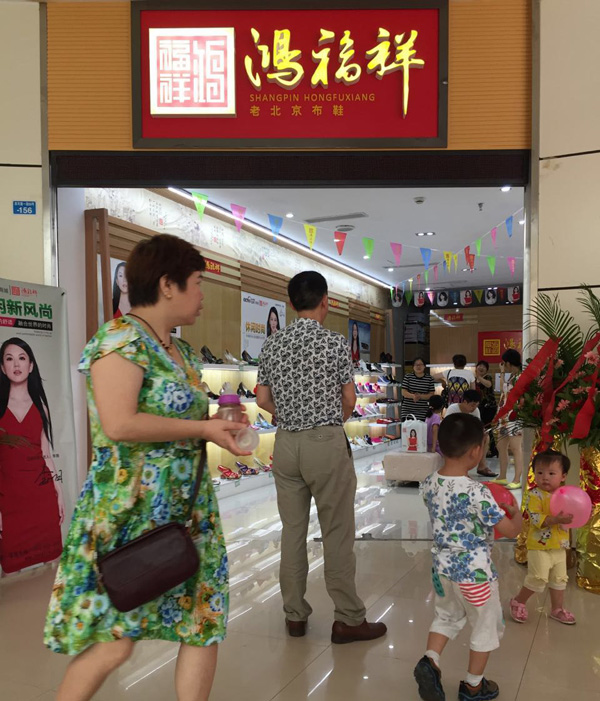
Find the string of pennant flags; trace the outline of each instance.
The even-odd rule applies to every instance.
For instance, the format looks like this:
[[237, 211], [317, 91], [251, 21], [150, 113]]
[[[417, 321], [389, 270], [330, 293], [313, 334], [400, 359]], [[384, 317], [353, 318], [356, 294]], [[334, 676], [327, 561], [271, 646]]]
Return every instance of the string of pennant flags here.
[[[460, 253], [444, 250], [442, 261], [431, 264], [433, 252], [439, 253], [440, 249], [415, 246], [391, 241], [390, 245], [396, 266], [400, 266], [404, 248], [419, 248], [424, 266], [423, 272], [416, 275], [417, 286], [419, 290], [423, 281], [428, 285], [431, 271], [435, 282], [439, 280], [440, 266], [445, 274], [457, 273]], [[482, 235], [463, 249], [466, 266], [473, 272], [477, 258], [482, 258], [482, 242], [490, 237], [495, 250], [498, 246], [498, 233], [503, 227], [509, 239], [513, 237], [514, 221], [523, 208], [519, 208], [514, 213]], [[517, 257], [510, 256], [486, 255], [485, 257], [492, 276], [496, 274], [497, 262], [499, 258], [506, 260], [512, 277], [515, 273]], [[246, 207], [232, 203], [230, 207], [236, 230], [240, 232], [245, 218]], [[283, 217], [268, 213], [269, 226], [273, 235], [273, 242], [276, 242], [283, 226]], [[203, 218], [208, 196], [193, 190], [192, 195], [200, 220]], [[305, 237], [312, 252], [317, 236], [317, 227], [304, 222]], [[347, 233], [334, 230], [334, 240], [339, 256], [343, 254]], [[362, 242], [365, 253], [364, 258], [369, 259], [373, 256], [375, 242], [373, 238], [363, 237]], [[404, 291], [408, 282], [411, 295], [415, 278], [411, 277], [396, 284], [391, 290], [401, 287]]]

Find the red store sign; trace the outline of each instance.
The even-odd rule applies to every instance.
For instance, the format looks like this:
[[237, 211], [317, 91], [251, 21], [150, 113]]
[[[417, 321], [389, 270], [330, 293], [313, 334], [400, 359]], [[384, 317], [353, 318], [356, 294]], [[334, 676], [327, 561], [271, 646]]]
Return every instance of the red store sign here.
[[523, 349], [522, 346], [522, 331], [517, 330], [513, 331], [478, 332], [478, 359], [485, 360], [490, 363], [500, 363], [504, 352], [509, 349], [514, 349], [521, 353]]
[[133, 133], [136, 148], [196, 147], [260, 147], [277, 145], [283, 147], [446, 147], [447, 115], [447, 50], [448, 0], [424, 0], [420, 3], [383, 0], [373, 9], [365, 3], [349, 2], [350, 9], [310, 9], [228, 10], [226, 0], [216, 10], [164, 9], [164, 3], [132, 2]]

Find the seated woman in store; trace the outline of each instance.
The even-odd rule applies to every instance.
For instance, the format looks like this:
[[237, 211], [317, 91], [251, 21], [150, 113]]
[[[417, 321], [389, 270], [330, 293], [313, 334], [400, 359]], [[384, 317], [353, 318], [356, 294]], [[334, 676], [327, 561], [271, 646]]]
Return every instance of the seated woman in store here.
[[423, 358], [419, 357], [413, 361], [413, 372], [405, 375], [402, 385], [402, 393], [403, 399], [400, 419], [404, 420], [412, 415], [418, 420], [425, 421], [429, 406], [429, 400], [435, 392], [434, 379], [428, 374], [426, 374], [426, 365]]
[[[85, 701], [91, 699], [109, 675], [130, 657], [135, 642], [146, 639], [181, 642], [175, 673], [176, 698], [204, 701], [209, 697], [217, 661], [217, 644], [225, 638], [228, 606], [228, 564], [218, 508], [208, 468], [199, 465], [202, 441], [210, 441], [235, 454], [242, 455], [231, 432], [245, 428], [246, 423], [215, 419], [205, 422], [209, 402], [201, 384], [201, 363], [189, 344], [170, 335], [174, 327], [194, 324], [203, 307], [202, 276], [206, 261], [192, 245], [174, 236], [158, 235], [139, 243], [131, 253], [126, 270], [132, 311], [100, 328], [85, 349], [78, 369], [86, 375], [92, 443], [92, 463], [76, 507], [56, 577], [44, 631], [44, 643], [54, 652], [75, 655], [57, 692], [56, 701]], [[173, 522], [184, 522], [191, 510], [190, 533], [197, 547], [200, 564], [194, 576], [149, 602], [126, 612], [118, 611], [99, 581], [96, 560], [155, 528]], [[193, 504], [197, 474], [202, 467], [201, 481]]]

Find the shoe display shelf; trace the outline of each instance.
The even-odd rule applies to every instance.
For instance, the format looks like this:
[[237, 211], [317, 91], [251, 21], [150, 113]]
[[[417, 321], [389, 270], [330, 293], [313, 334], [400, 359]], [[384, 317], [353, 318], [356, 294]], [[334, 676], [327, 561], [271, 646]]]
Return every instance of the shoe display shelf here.
[[[237, 457], [216, 445], [209, 443], [207, 452], [209, 469], [215, 490], [221, 499], [230, 494], [238, 494], [267, 485], [272, 478], [271, 472], [260, 472], [256, 475], [242, 476], [240, 480], [223, 480], [216, 466], [221, 465], [237, 472], [236, 460], [256, 469], [254, 456], [269, 466], [274, 445], [275, 425], [256, 430], [261, 440], [258, 447], [251, 456]], [[238, 393], [238, 388], [242, 385], [253, 394], [256, 383], [258, 367], [246, 364], [215, 364], [203, 363], [203, 380], [215, 395], [219, 395], [224, 384], [229, 383], [234, 393]], [[272, 416], [257, 406], [255, 397], [240, 396], [240, 401], [244, 406], [251, 425], [259, 421], [259, 415], [263, 417], [269, 425], [272, 421]], [[209, 399], [209, 416], [213, 416], [218, 411], [218, 399]]]

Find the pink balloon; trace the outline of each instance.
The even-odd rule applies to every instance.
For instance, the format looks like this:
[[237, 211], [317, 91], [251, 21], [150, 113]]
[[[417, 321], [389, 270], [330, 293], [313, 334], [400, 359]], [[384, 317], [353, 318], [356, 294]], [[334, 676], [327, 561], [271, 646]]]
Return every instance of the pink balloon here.
[[566, 528], [578, 528], [584, 526], [588, 521], [590, 517], [592, 509], [592, 503], [588, 494], [578, 487], [567, 485], [558, 488], [552, 495], [550, 502], [550, 510], [553, 515], [557, 515], [562, 511], [563, 515], [570, 514], [573, 516], [573, 521], [569, 524], [561, 524]]

